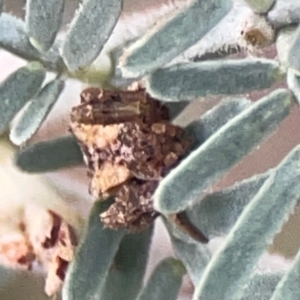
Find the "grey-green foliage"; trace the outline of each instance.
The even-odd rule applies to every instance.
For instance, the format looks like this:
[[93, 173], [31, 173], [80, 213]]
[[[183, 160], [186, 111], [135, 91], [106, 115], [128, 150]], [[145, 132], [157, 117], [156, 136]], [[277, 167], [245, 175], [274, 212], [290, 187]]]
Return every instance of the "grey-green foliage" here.
[[248, 99], [242, 98], [233, 98], [231, 99], [225, 99], [218, 105], [217, 105], [206, 113], [198, 120], [194, 121], [187, 125], [185, 129], [190, 136], [193, 141], [192, 149], [196, 149], [210, 136], [224, 125], [231, 119], [236, 116], [240, 113], [245, 109], [249, 107], [251, 103]]
[[300, 40], [300, 28], [297, 29], [296, 35], [290, 50], [288, 58], [289, 66], [290, 67], [293, 69], [297, 70], [299, 73], [300, 69], [300, 60], [299, 56]]
[[115, 231], [110, 229], [106, 229], [101, 222], [99, 214], [107, 209], [111, 201], [103, 201], [99, 200], [94, 206], [91, 212], [89, 219], [82, 237], [80, 245], [77, 247], [76, 258], [71, 265], [69, 269], [63, 291], [63, 298], [70, 300], [89, 300], [98, 299], [101, 294], [103, 286], [109, 272], [110, 268], [116, 267], [113, 262], [121, 241], [125, 234], [124, 230]]
[[130, 300], [135, 299], [140, 290], [143, 285], [143, 279], [147, 264], [149, 251], [152, 235], [153, 228], [151, 228], [142, 232], [134, 234], [127, 234], [125, 236], [120, 244], [119, 249], [114, 259], [113, 264], [105, 281], [105, 285], [101, 294], [101, 300], [113, 300], [117, 299]]
[[296, 37], [297, 31], [297, 26], [293, 25], [290, 26], [286, 27], [285, 27], [279, 30], [277, 37], [276, 44], [276, 48], [278, 56], [278, 60], [279, 60], [281, 65], [285, 68], [289, 68], [289, 56], [291, 47], [293, 44]]
[[[195, 225], [210, 238], [226, 235], [231, 229], [244, 209], [261, 187], [270, 175], [270, 173], [268, 172], [263, 174], [255, 176], [238, 183], [222, 191], [213, 193], [205, 197], [199, 202], [187, 209], [188, 216]], [[210, 221], [214, 219], [214, 223]]]
[[269, 134], [275, 130], [280, 122], [288, 115], [291, 108], [294, 104], [292, 94], [286, 90], [281, 89], [273, 92], [245, 110], [226, 124], [197, 149], [186, 158], [162, 180], [160, 185], [156, 191], [154, 196], [155, 206], [157, 210], [167, 214], [181, 211], [194, 202], [197, 196], [206, 189], [210, 187], [219, 179], [236, 163], [257, 145], [261, 143]]
[[63, 46], [62, 53], [65, 62], [70, 70], [77, 70], [90, 64], [98, 56], [111, 33], [118, 19], [122, 9], [122, 0], [86, 0], [77, 13], [76, 17], [74, 18]]
[[[210, 238], [227, 235], [244, 209], [250, 201], [253, 198], [269, 176], [270, 172], [262, 174], [237, 183], [233, 186], [223, 190], [211, 194], [203, 198], [203, 199], [186, 210], [187, 215], [196, 227], [201, 230], [204, 234]], [[209, 250], [206, 245], [200, 244], [185, 234], [172, 223], [165, 220], [165, 223], [170, 233], [173, 246], [176, 256], [180, 257], [185, 265], [192, 280], [195, 285], [199, 282], [204, 270], [210, 259], [211, 255]]]
[[28, 147], [23, 148], [17, 153], [15, 158], [15, 162], [18, 167], [24, 171], [32, 173], [33, 172], [35, 173], [53, 171], [62, 168], [74, 166], [79, 165], [83, 163], [83, 157], [75, 138], [72, 136], [66, 136], [53, 140], [45, 141], [34, 144]]
[[1, 84], [0, 89], [0, 133], [3, 133], [7, 128], [11, 120], [17, 113], [31, 98], [37, 94], [43, 82], [45, 75], [45, 71], [40, 63], [31, 63], [24, 67], [19, 69], [12, 74]]
[[62, 68], [63, 64], [62, 58], [60, 57], [59, 52], [57, 45], [53, 45], [51, 49], [45, 53], [41, 53], [31, 45], [26, 29], [25, 22], [11, 15], [3, 12], [0, 16], [0, 47], [6, 50], [27, 60], [37, 60], [41, 62], [46, 67], [50, 70], [57, 70]]
[[[300, 102], [299, 57], [300, 37], [299, 30], [300, 2], [292, 0], [246, 0], [247, 5], [229, 0], [193, 0], [159, 22], [140, 36], [111, 51], [112, 67], [99, 84], [125, 88], [136, 80], [143, 79], [149, 93], [166, 102], [173, 119], [193, 100], [205, 101], [205, 97], [211, 95], [234, 95], [269, 88], [278, 82], [287, 84], [288, 89], [272, 92], [253, 104], [246, 97], [225, 97], [217, 106], [187, 125], [186, 129], [193, 139], [192, 150], [179, 165], [162, 180], [155, 194], [155, 207], [163, 216], [164, 222], [169, 232], [177, 260], [171, 259], [161, 262], [146, 285], [142, 287], [152, 231], [129, 235], [123, 231], [104, 229], [98, 216], [110, 203], [100, 202], [95, 204], [88, 221], [74, 260], [69, 269], [63, 291], [63, 299], [135, 299], [139, 292], [139, 299], [176, 299], [184, 271], [181, 261], [197, 288], [193, 299], [217, 300], [234, 299], [254, 300], [281, 299], [298, 299], [299, 288], [293, 288], [298, 279], [299, 254], [290, 272], [284, 274], [256, 273], [255, 264], [300, 198], [299, 181], [299, 146], [278, 166], [260, 175], [256, 175], [218, 192], [209, 192], [213, 185], [245, 156], [277, 129], [295, 103], [294, 97]], [[56, 73], [57, 78], [74, 77], [84, 81], [91, 77], [101, 78], [102, 64], [99, 69], [91, 64], [103, 51], [122, 11], [122, 0], [86, 0], [82, 2], [63, 40], [58, 34], [63, 12], [64, 0], [41, 1], [27, 0], [25, 22], [5, 12], [0, 15], [0, 47], [29, 61], [39, 61], [20, 69], [3, 82], [0, 88], [0, 132], [6, 131], [14, 116], [25, 106], [15, 122], [10, 135], [12, 141], [19, 144], [28, 140], [42, 124], [58, 97], [64, 83], [59, 79], [42, 86], [46, 70]], [[74, 137], [69, 136], [42, 142], [21, 148], [15, 158], [16, 165], [25, 172], [45, 172], [82, 164], [83, 157]], [[226, 56], [248, 47], [240, 34], [252, 22], [251, 9], [257, 13], [255, 17], [263, 22], [254, 22], [253, 27], [264, 35], [266, 19], [278, 32], [273, 42], [277, 49], [278, 57], [272, 60], [253, 58], [225, 59]], [[208, 246], [198, 243], [170, 221], [169, 214], [184, 210], [195, 226], [210, 238], [225, 237], [225, 243], [218, 253], [212, 254]]]
[[44, 87], [35, 98], [31, 100], [23, 110], [18, 120], [11, 129], [10, 136], [11, 141], [16, 145], [20, 145], [27, 141], [40, 127], [55, 103], [58, 98], [64, 87], [64, 81], [57, 79], [50, 82]]
[[188, 236], [180, 230], [172, 223], [166, 220], [164, 220], [167, 228], [170, 235], [175, 255], [176, 256], [181, 259], [185, 266], [191, 279], [195, 285], [198, 283], [208, 263], [211, 258], [211, 254], [206, 245], [204, 245], [194, 240]]
[[[50, 71], [54, 71], [59, 74], [73, 71], [86, 66], [92, 62], [101, 51], [114, 27], [121, 12], [122, 6], [122, 0], [108, 1], [94, 1], [90, 0], [86, 1], [80, 7], [79, 11], [74, 19], [69, 32], [62, 46], [59, 40], [55, 41], [55, 38], [61, 24], [64, 8], [64, 0], [51, 0], [46, 2], [37, 0], [28, 0], [26, 7], [26, 23], [6, 13], [1, 14], [0, 19], [0, 47], [28, 60], [35, 60], [40, 62]], [[20, 83], [18, 87], [12, 88], [6, 84], [6, 88], [16, 94], [19, 93], [21, 97], [15, 97], [16, 101], [1, 101], [5, 107], [1, 107], [1, 111], [8, 111], [8, 105], [11, 109], [5, 115], [0, 125], [0, 132], [6, 129], [8, 124], [25, 103], [38, 92], [37, 85], [41, 84], [38, 80], [30, 82], [30, 75], [26, 84], [28, 88], [23, 87]], [[45, 106], [41, 105], [39, 115], [36, 119], [40, 119], [40, 126], [46, 114], [52, 109], [45, 102]], [[27, 132], [28, 137], [30, 137], [32, 129], [25, 128], [27, 123], [19, 124], [18, 132]], [[14, 143], [20, 144], [23, 140], [16, 137], [15, 132], [11, 135]], [[31, 88], [32, 90], [37, 89], [34, 94], [25, 94]], [[70, 70], [68, 70], [63, 61], [64, 60]], [[25, 89], [24, 95], [22, 95], [23, 89]], [[63, 53], [61, 58], [60, 52]]]
[[[192, 206], [186, 211], [188, 216], [195, 226], [203, 232], [207, 236], [211, 238], [218, 236], [223, 236], [228, 233], [246, 206], [255, 195], [269, 176], [270, 172], [247, 179], [219, 192], [216, 192], [203, 198], [200, 202]], [[165, 220], [167, 227], [171, 234], [171, 238], [175, 254], [182, 259], [194, 284], [197, 284], [201, 277], [205, 268], [208, 263], [211, 256], [210, 252], [205, 245], [200, 244], [192, 239], [182, 232], [171, 223]]]
[[289, 69], [288, 71], [287, 78], [287, 82], [288, 86], [290, 89], [294, 94], [299, 104], [300, 104], [300, 74], [296, 74], [298, 73], [293, 70], [294, 69]]
[[245, 288], [242, 299], [240, 300], [270, 300], [271, 297], [278, 283], [282, 278], [283, 277], [283, 273], [282, 272], [278, 273], [273, 273], [269, 272], [265, 273], [258, 272], [252, 277], [250, 281]]
[[240, 60], [223, 60], [207, 61], [195, 63], [184, 63], [158, 70], [152, 73], [147, 80], [147, 87], [150, 93], [155, 97], [166, 101], [175, 100], [193, 100], [198, 97], [204, 97], [210, 94], [239, 94], [248, 92], [252, 90], [269, 88], [271, 86], [282, 78], [280, 72], [279, 65], [276, 61], [261, 59], [242, 59]]
[[[143, 37], [131, 45], [128, 50], [124, 54], [122, 72], [128, 76], [139, 76], [159, 67], [163, 64], [169, 62], [179, 54], [191, 46], [202, 37], [229, 12], [232, 5], [231, 0], [213, 0], [208, 2], [197, 0], [187, 9], [181, 12], [170, 20], [155, 27]], [[156, 56], [159, 48], [160, 55]]]
[[55, 39], [57, 33], [62, 23], [65, 0], [28, 0], [26, 3], [26, 25], [28, 34], [31, 42], [34, 47], [43, 51], [47, 51], [52, 45]]
[[[212, 258], [204, 272], [197, 287], [193, 298], [194, 300], [207, 299], [214, 299], [235, 300], [239, 299], [243, 292], [242, 288], [248, 281], [259, 258], [270, 242], [272, 241], [272, 237], [278, 232], [290, 213], [292, 212], [299, 198], [300, 192], [300, 186], [298, 183], [300, 179], [300, 146], [297, 146], [278, 166], [264, 183], [256, 195], [245, 209], [230, 232], [224, 244], [216, 255]], [[214, 282], [219, 282], [215, 286]]]
[[298, 24], [300, 19], [300, 6], [298, 1], [292, 0], [276, 0], [274, 5], [270, 11], [268, 13], [267, 19], [277, 28], [292, 24]]
[[176, 300], [182, 281], [183, 276], [186, 272], [185, 268], [181, 261], [171, 257], [164, 260], [157, 266], [147, 283], [147, 285], [141, 291], [136, 300], [154, 300], [159, 299], [172, 300]]
[[239, 41], [240, 35], [240, 30], [237, 29], [241, 29], [244, 22], [249, 17], [249, 13], [251, 13], [251, 9], [245, 6], [244, 3], [239, 2], [235, 2], [233, 7], [231, 11], [220, 21], [218, 25], [213, 28], [210, 32], [201, 39], [194, 45], [185, 51], [174, 60], [180, 61], [181, 59], [195, 61], [203, 61], [209, 59], [219, 58], [223, 58], [231, 54], [240, 52], [244, 48]]
[[298, 252], [291, 269], [285, 274], [277, 286], [275, 291], [271, 299], [269, 300], [295, 300], [300, 298], [300, 290], [296, 288], [295, 290], [295, 288], [297, 285], [300, 279], [300, 252]]

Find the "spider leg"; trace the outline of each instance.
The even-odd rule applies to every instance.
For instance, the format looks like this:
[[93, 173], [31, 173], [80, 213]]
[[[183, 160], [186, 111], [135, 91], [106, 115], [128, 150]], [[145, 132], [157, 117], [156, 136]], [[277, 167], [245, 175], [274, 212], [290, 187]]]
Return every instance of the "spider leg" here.
[[201, 230], [196, 227], [189, 219], [185, 211], [169, 216], [169, 220], [173, 221], [181, 230], [187, 233], [191, 237], [195, 240], [204, 244], [208, 244], [209, 240], [201, 231]]

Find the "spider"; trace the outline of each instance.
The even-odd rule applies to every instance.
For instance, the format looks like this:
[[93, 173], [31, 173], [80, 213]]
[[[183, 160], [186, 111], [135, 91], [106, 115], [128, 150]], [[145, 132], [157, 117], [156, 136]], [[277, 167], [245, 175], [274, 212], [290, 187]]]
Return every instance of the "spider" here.
[[[97, 199], [105, 199], [109, 196], [114, 195], [115, 201], [100, 217], [105, 226], [114, 229], [125, 228], [132, 232], [137, 232], [146, 228], [160, 215], [153, 207], [153, 195], [160, 181], [184, 156], [190, 150], [191, 142], [181, 127], [171, 124], [168, 109], [164, 104], [148, 95], [144, 89], [139, 89], [135, 91], [125, 91], [105, 90], [93, 87], [85, 90], [81, 93], [81, 104], [73, 108], [71, 114], [71, 130], [77, 139], [83, 153], [85, 161], [88, 167], [88, 175], [90, 179], [89, 191]], [[203, 243], [208, 243], [207, 237], [190, 222], [185, 213], [185, 211], [168, 217], [177, 225], [195, 239]]]

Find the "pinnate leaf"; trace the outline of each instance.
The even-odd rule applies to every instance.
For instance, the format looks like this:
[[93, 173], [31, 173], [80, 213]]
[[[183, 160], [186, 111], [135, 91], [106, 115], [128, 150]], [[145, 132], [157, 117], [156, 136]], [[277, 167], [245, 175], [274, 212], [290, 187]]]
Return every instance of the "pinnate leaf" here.
[[19, 69], [10, 75], [5, 81], [1, 83], [0, 88], [0, 133], [4, 132], [13, 118], [24, 105], [33, 97], [37, 94], [40, 89], [45, 77], [45, 71], [41, 64], [34, 62], [28, 64], [28, 65]]
[[299, 1], [291, 0], [276, 0], [274, 5], [267, 15], [269, 21], [274, 27], [278, 28], [293, 24], [295, 24], [299, 23], [300, 19], [300, 3]]
[[234, 60], [214, 60], [195, 63], [182, 63], [165, 68], [159, 69], [151, 74], [148, 78], [146, 83], [147, 91], [154, 97], [165, 101], [194, 100], [199, 97], [204, 97], [208, 95], [219, 95], [217, 94], [230, 95], [239, 94], [249, 92], [253, 90], [259, 90], [268, 88], [277, 82], [283, 79], [283, 75], [279, 63], [273, 60], [261, 59], [238, 59]]
[[64, 81], [57, 79], [48, 83], [39, 93], [35, 98], [31, 100], [23, 110], [16, 123], [12, 128], [10, 134], [10, 138], [13, 143], [17, 145], [20, 145], [25, 142], [36, 133], [40, 127], [52, 108], [58, 98], [64, 87]]
[[278, 58], [278, 59], [283, 67], [287, 69], [289, 66], [289, 53], [297, 34], [297, 26], [293, 25], [287, 27], [285, 27], [278, 32], [276, 40], [276, 47]]
[[66, 136], [53, 140], [40, 142], [24, 148], [17, 153], [15, 157], [15, 162], [18, 167], [24, 171], [31, 173], [47, 172], [52, 171], [63, 168], [70, 167], [78, 165], [83, 164], [83, 158], [82, 153], [74, 136]]
[[295, 97], [300, 105], [300, 74], [296, 72], [292, 69], [289, 69], [287, 75], [287, 83], [290, 90], [294, 93]]
[[234, 225], [240, 215], [245, 208], [256, 194], [267, 179], [269, 178], [270, 172], [265, 173], [260, 175], [256, 175], [252, 177], [237, 183], [230, 187], [214, 193], [210, 194], [202, 199], [186, 210], [187, 215], [192, 223], [211, 239], [212, 238], [226, 235]]
[[165, 217], [164, 222], [169, 232], [174, 252], [177, 258], [179, 258], [185, 266], [191, 279], [195, 285], [198, 283], [203, 273], [206, 266], [211, 258], [211, 254], [207, 246], [194, 240], [188, 235], [184, 232], [179, 229], [173, 222], [169, 222]]
[[[218, 130], [230, 120], [251, 105], [251, 101], [245, 98], [224, 98], [220, 103], [210, 110], [201, 116], [200, 120], [196, 120], [187, 125], [185, 129], [194, 141], [192, 148], [196, 148], [198, 147], [215, 132]], [[167, 102], [168, 105], [171, 102]]]
[[269, 273], [256, 273], [244, 290], [243, 296], [240, 300], [270, 300], [273, 293], [278, 283], [282, 278], [283, 277], [283, 273], [273, 273], [267, 272]]
[[123, 0], [85, 0], [78, 10], [77, 14], [73, 20], [63, 46], [62, 55], [66, 64], [71, 71], [75, 71], [88, 65], [93, 62], [100, 53], [114, 28], [122, 9]]
[[234, 165], [242, 158], [258, 145], [277, 128], [278, 124], [288, 115], [290, 110], [294, 104], [294, 100], [292, 95], [289, 91], [282, 89], [278, 89], [254, 104], [227, 123], [187, 157], [161, 181], [154, 195], [154, 205], [156, 210], [165, 214], [169, 214], [185, 210], [187, 206], [191, 205], [199, 195], [214, 184], [219, 179]]
[[27, 0], [26, 3], [26, 25], [28, 34], [30, 38], [31, 43], [34, 47], [40, 51], [47, 51], [52, 45], [55, 39], [57, 33], [62, 23], [64, 7], [65, 1], [63, 0]]
[[201, 61], [225, 57], [228, 55], [236, 53], [241, 51], [240, 42], [239, 44], [240, 34], [240, 29], [245, 23], [245, 19], [249, 17], [249, 13], [251, 13], [251, 9], [245, 5], [242, 1], [240, 2], [234, 2], [233, 7], [229, 13], [207, 34], [194, 45], [185, 51], [174, 60], [173, 59], [172, 63], [178, 62], [181, 60]]
[[[211, 239], [217, 236], [224, 236], [229, 232], [244, 209], [261, 187], [269, 176], [271, 172], [266, 173], [252, 177], [237, 183], [233, 186], [211, 194], [189, 208], [185, 211], [191, 223], [199, 229], [206, 236]], [[174, 224], [165, 219], [165, 223], [170, 235], [175, 255], [182, 260], [188, 271], [188, 273], [195, 285], [198, 283], [211, 257], [210, 251], [206, 245], [197, 242], [183, 232]]]
[[63, 62], [58, 50], [58, 45], [54, 44], [52, 48], [46, 53], [42, 53], [35, 49], [31, 44], [27, 33], [25, 28], [25, 24], [22, 20], [15, 17], [11, 15], [3, 12], [0, 16], [0, 47], [6, 50], [27, 60], [36, 60], [40, 61], [43, 65], [51, 70], [61, 70], [64, 66]]
[[159, 264], [156, 268], [148, 281], [146, 285], [137, 298], [137, 300], [152, 300], [161, 299], [176, 300], [179, 292], [180, 287], [182, 283], [182, 278], [186, 271], [181, 261], [171, 257], [163, 260]]
[[282, 279], [277, 286], [271, 299], [269, 300], [296, 300], [300, 298], [300, 288], [299, 290], [298, 285], [300, 278], [300, 251], [298, 251], [298, 253], [295, 258], [292, 266], [290, 270], [284, 275]]
[[240, 299], [242, 292], [242, 288], [248, 281], [259, 258], [272, 240], [275, 234], [279, 231], [291, 212], [292, 212], [300, 196], [300, 186], [298, 183], [300, 179], [300, 146], [296, 146], [289, 154], [275, 169], [243, 212], [226, 239], [225, 243], [212, 259], [209, 263], [196, 289], [193, 300], [207, 299], [209, 298], [214, 299], [235, 300]]
[[124, 52], [120, 59], [122, 72], [125, 77], [131, 77], [140, 76], [169, 62], [182, 52], [190, 47], [203, 37], [211, 29], [229, 12], [232, 6], [231, 1], [225, 0], [214, 0], [208, 1], [196, 0], [186, 9], [182, 11], [177, 15], [169, 20], [160, 23], [149, 31], [140, 39], [130, 45]]
[[288, 59], [289, 65], [289, 67], [295, 70], [299, 73], [300, 71], [300, 60], [299, 56], [300, 46], [300, 26], [295, 34], [295, 37], [290, 50], [289, 53]]
[[101, 200], [96, 202], [91, 212], [82, 238], [80, 244], [77, 248], [74, 260], [68, 270], [63, 289], [63, 299], [68, 300], [87, 300], [100, 299], [101, 291], [110, 269], [113, 265], [114, 258], [117, 252], [122, 239], [125, 234], [125, 230], [113, 230], [105, 228], [101, 222], [99, 215], [109, 207], [112, 199], [108, 199], [104, 201]]
[[117, 299], [128, 300], [136, 299], [137, 295], [142, 287], [144, 275], [146, 268], [153, 229], [151, 228], [139, 233], [125, 235], [121, 243], [113, 264], [106, 279], [104, 288], [101, 296], [101, 300], [113, 300]]

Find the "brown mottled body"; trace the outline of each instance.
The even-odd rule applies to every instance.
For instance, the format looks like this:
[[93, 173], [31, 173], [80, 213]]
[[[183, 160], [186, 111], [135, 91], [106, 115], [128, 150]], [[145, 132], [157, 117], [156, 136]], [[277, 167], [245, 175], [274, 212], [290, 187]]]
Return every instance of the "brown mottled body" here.
[[84, 154], [85, 160], [89, 169], [88, 174], [90, 178], [90, 193], [97, 199], [106, 197], [115, 194], [115, 201], [106, 212], [101, 214], [101, 219], [106, 226], [114, 229], [126, 228], [133, 232], [139, 231], [149, 226], [159, 214], [154, 210], [152, 197], [159, 182], [178, 162], [188, 151], [191, 143], [187, 138], [183, 129], [170, 123], [167, 107], [157, 100], [153, 99], [142, 89], [135, 91], [105, 91], [98, 88], [89, 88], [81, 93], [81, 104], [73, 109], [71, 115], [71, 130], [78, 140]]
[[88, 88], [81, 93], [81, 103], [79, 106], [72, 108], [71, 117], [72, 122], [76, 122], [84, 124], [99, 124], [104, 125], [117, 124], [127, 122], [141, 122], [149, 124], [163, 120], [169, 120], [168, 111], [166, 107], [160, 104], [160, 102], [147, 95], [144, 90], [132, 91], [124, 91], [120, 92], [116, 91], [103, 90], [98, 88]]

